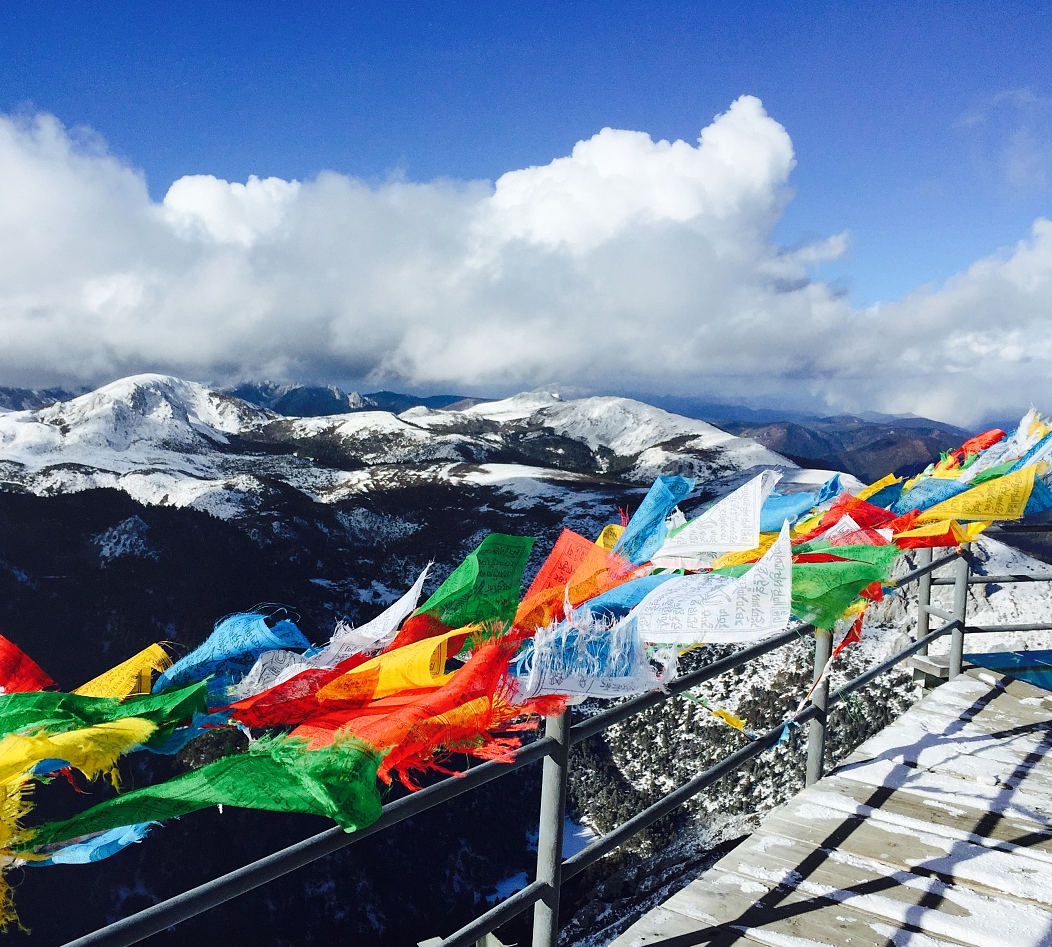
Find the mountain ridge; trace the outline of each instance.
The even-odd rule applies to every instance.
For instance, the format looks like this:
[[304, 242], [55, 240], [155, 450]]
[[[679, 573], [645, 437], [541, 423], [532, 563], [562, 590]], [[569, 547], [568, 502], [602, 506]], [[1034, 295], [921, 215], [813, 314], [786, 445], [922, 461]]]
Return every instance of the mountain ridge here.
[[[830, 415], [717, 403], [695, 398], [643, 394], [634, 400], [688, 419], [701, 420], [730, 433], [748, 437], [802, 466], [849, 472], [862, 479], [878, 477], [889, 471], [916, 472], [938, 458], [941, 451], [956, 446], [976, 432], [915, 415], [890, 415], [867, 411], [857, 415]], [[450, 433], [479, 433], [485, 426], [478, 418], [472, 430], [469, 409], [495, 401], [456, 394], [419, 396], [385, 390], [361, 394], [331, 385], [245, 381], [233, 386], [209, 389], [219, 394], [232, 395], [284, 418], [327, 417], [379, 410], [402, 416], [418, 408], [463, 414], [461, 429]], [[41, 408], [85, 394], [87, 390], [0, 388], [0, 412]]]
[[123, 379], [78, 397], [42, 408], [0, 413], [0, 467], [7, 485], [42, 494], [106, 486], [124, 490], [142, 502], [192, 506], [222, 517], [238, 516], [239, 504], [255, 510], [278, 486], [295, 489], [319, 503], [374, 489], [475, 476], [494, 477], [499, 467], [505, 474], [565, 481], [567, 474], [644, 485], [660, 473], [683, 473], [708, 479], [760, 464], [793, 468], [794, 463], [752, 441], [629, 399], [599, 398], [564, 401], [551, 394], [529, 393], [457, 409], [416, 406], [398, 415], [377, 408], [321, 416], [287, 417], [224, 392], [169, 376], [147, 374]]

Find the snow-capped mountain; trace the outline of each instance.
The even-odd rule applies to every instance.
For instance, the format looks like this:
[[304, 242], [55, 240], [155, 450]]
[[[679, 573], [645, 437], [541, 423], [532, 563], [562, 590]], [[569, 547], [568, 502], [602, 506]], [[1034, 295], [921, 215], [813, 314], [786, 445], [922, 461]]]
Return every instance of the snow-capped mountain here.
[[378, 410], [292, 418], [201, 385], [162, 375], [139, 375], [117, 381], [90, 393], [38, 409], [0, 414], [0, 473], [7, 486], [43, 496], [95, 488], [116, 488], [147, 504], [187, 506], [227, 518], [259, 510], [276, 489], [291, 488], [318, 502], [331, 502], [376, 489], [449, 481], [602, 480], [643, 485], [660, 473], [683, 473], [709, 480], [758, 465], [794, 468], [795, 464], [748, 439], [624, 398], [597, 398], [563, 401], [553, 394], [530, 393], [457, 411], [414, 407], [398, 415]]
[[412, 408], [400, 417], [431, 431], [495, 433], [525, 452], [545, 459], [553, 466], [572, 466], [584, 448], [592, 454], [592, 467], [598, 473], [622, 475], [639, 483], [673, 470], [707, 479], [760, 465], [796, 467], [792, 462], [749, 439], [733, 436], [703, 421], [682, 417], [634, 400], [612, 397], [595, 397], [564, 401], [552, 393], [524, 393], [502, 401], [484, 403], [459, 411]]
[[0, 433], [0, 456], [31, 468], [75, 463], [128, 470], [171, 459], [171, 453], [203, 454], [229, 442], [227, 437], [272, 416], [240, 400], [219, 394], [197, 384], [162, 375], [141, 375], [117, 381], [84, 395], [35, 410], [6, 414]]

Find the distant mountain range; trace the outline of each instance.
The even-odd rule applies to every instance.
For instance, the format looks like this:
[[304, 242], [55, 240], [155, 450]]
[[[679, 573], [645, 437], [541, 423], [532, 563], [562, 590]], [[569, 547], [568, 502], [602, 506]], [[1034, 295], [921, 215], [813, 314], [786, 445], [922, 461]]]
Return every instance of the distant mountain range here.
[[74, 390], [57, 387], [38, 389], [6, 387], [0, 385], [0, 410], [18, 411], [23, 410], [31, 410], [51, 405], [59, 401], [68, 400], [84, 393], [87, 389]]
[[[873, 412], [827, 417], [793, 411], [722, 404], [689, 397], [643, 396], [642, 402], [683, 417], [705, 421], [723, 430], [751, 439], [803, 466], [846, 471], [866, 481], [892, 471], [912, 474], [938, 458], [940, 452], [957, 446], [976, 432], [917, 416], [892, 416]], [[216, 396], [228, 395], [283, 417], [314, 418], [361, 412], [381, 411], [398, 415], [417, 407], [457, 413], [485, 404], [487, 400], [457, 395], [414, 396], [385, 390], [363, 394], [330, 386], [262, 382], [245, 382], [232, 387], [212, 390]], [[40, 409], [86, 393], [59, 388], [27, 389], [0, 387], [0, 409], [19, 411]]]
[[973, 434], [969, 431], [921, 418], [908, 418], [885, 421], [866, 421], [850, 415], [799, 422], [772, 422], [760, 424], [745, 422], [723, 422], [723, 429], [752, 439], [792, 459], [801, 465], [847, 471], [870, 483], [891, 471], [906, 476], [920, 472], [943, 451], [957, 447]]
[[[382, 410], [398, 413], [417, 406], [432, 408], [467, 407], [484, 400], [455, 395], [416, 396], [384, 390], [366, 394], [345, 391], [334, 385], [311, 385], [248, 381], [231, 387], [215, 389], [218, 393], [229, 394], [255, 405], [285, 416], [311, 417], [347, 413], [360, 410]], [[54, 387], [40, 389], [0, 387], [0, 410], [31, 410], [49, 406], [60, 401], [67, 401], [88, 392], [88, 388], [70, 389]]]
[[645, 399], [660, 407], [688, 417], [702, 418], [726, 431], [750, 438], [804, 466], [846, 471], [868, 482], [891, 472], [910, 474], [918, 472], [940, 456], [940, 452], [957, 447], [976, 432], [913, 415], [897, 416], [868, 412], [858, 415], [822, 416], [787, 410], [749, 408], [744, 406], [714, 403], [698, 399], [665, 396]]
[[[590, 398], [564, 402], [553, 394], [531, 393], [457, 409], [416, 406], [398, 415], [374, 408], [322, 416], [288, 417], [230, 394], [168, 376], [142, 375], [115, 382], [90, 393], [38, 409], [0, 413], [0, 472], [7, 487], [45, 496], [107, 486], [124, 491], [141, 503], [194, 508], [224, 519], [262, 512], [284, 490], [292, 489], [312, 500], [329, 504], [378, 490], [443, 483], [498, 485], [526, 480], [544, 480], [547, 491], [578, 491], [589, 482], [609, 487], [648, 484], [659, 473], [681, 473], [710, 481], [759, 464], [793, 467], [794, 463], [754, 442], [638, 402], [616, 398]], [[290, 397], [272, 390], [277, 401]]]
[[362, 410], [380, 410], [397, 413], [419, 406], [436, 409], [451, 408], [455, 410], [477, 404], [481, 399], [471, 399], [456, 395], [416, 396], [387, 391], [368, 393], [346, 392], [336, 386], [291, 385], [266, 382], [246, 382], [222, 391], [285, 416], [313, 417], [339, 414]]

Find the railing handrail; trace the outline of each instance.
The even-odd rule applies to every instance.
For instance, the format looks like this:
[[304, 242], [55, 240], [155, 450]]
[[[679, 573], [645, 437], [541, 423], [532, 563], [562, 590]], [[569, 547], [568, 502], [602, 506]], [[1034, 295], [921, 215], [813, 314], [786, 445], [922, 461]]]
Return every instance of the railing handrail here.
[[[64, 947], [127, 947], [378, 832], [539, 760], [551, 766], [554, 755], [676, 695], [789, 644], [814, 628], [802, 623], [672, 680], [664, 691], [647, 692], [572, 724], [560, 739], [550, 726], [546, 735], [513, 751], [510, 762], [486, 762], [383, 806], [379, 820], [353, 834], [334, 827], [67, 943]], [[440, 942], [441, 947], [468, 947], [533, 906], [549, 918], [548, 930], [533, 947], [554, 947], [553, 931], [557, 931], [558, 886], [779, 741], [784, 723], [757, 737], [566, 860], [561, 859], [561, 833], [555, 833], [559, 846], [545, 878], [539, 878]], [[965, 633], [1010, 630], [1052, 629], [1052, 625], [967, 626], [965, 591], [970, 584], [1052, 581], [1052, 575], [972, 576], [970, 554], [966, 546], [913, 569], [892, 583], [897, 590], [917, 581], [920, 588], [918, 632], [917, 640], [819, 700], [817, 696], [792, 722], [817, 722], [823, 744], [826, 710], [913, 655], [926, 652], [932, 640], [952, 635], [950, 666], [960, 668]], [[932, 585], [955, 585], [954, 608], [948, 613], [925, 601]], [[565, 792], [566, 768], [563, 764], [558, 785], [542, 787], [542, 812], [547, 792]], [[956, 572], [953, 579], [934, 578], [932, 572], [952, 564]], [[947, 624], [928, 632], [928, 614], [942, 618]], [[815, 678], [818, 682], [825, 665], [820, 648], [816, 655]], [[539, 840], [538, 861], [554, 857]]]

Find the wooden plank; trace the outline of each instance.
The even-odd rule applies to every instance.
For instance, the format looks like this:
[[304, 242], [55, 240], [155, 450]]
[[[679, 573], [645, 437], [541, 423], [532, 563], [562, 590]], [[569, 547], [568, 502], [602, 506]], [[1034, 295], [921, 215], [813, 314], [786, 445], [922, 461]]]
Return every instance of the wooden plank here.
[[[1020, 698], [1012, 692], [1005, 692], [972, 714], [977, 702], [952, 700], [953, 695], [942, 693], [953, 684], [939, 689], [900, 716], [890, 729], [915, 727], [930, 733], [939, 733], [949, 736], [967, 730], [970, 734], [1017, 735], [1040, 741], [1048, 731], [1052, 717], [1052, 701], [1030, 697]], [[866, 753], [870, 743], [878, 743], [888, 734], [887, 729], [861, 745], [856, 752]]]
[[836, 774], [841, 780], [852, 780], [874, 788], [881, 787], [876, 796], [887, 795], [891, 790], [917, 794], [952, 805], [958, 800], [971, 800], [970, 804], [978, 808], [986, 807], [996, 812], [1015, 812], [1041, 824], [1048, 824], [1052, 817], [1052, 798], [1038, 786], [1032, 791], [1026, 780], [1019, 786], [991, 784], [983, 780], [971, 779], [964, 776], [923, 770], [882, 760], [874, 760], [851, 767], [839, 769]]
[[[887, 764], [902, 765], [923, 772], [990, 786], [1000, 791], [1022, 789], [1027, 795], [1052, 800], [1052, 706], [1047, 714], [1042, 710], [1020, 702], [1012, 709], [1006, 702], [995, 714], [991, 706], [967, 722], [934, 713], [946, 707], [941, 695], [936, 693], [899, 719], [894, 725], [867, 741], [835, 771], [836, 775], [875, 785], [895, 785], [891, 780], [904, 778], [903, 772], [890, 769]], [[999, 727], [992, 728], [988, 725], [996, 717]], [[1003, 694], [1001, 698], [1015, 700], [1015, 695]], [[959, 785], [958, 791], [969, 791]]]
[[[676, 894], [666, 905], [682, 916], [694, 918], [699, 925], [698, 933], [716, 943], [715, 932], [729, 929], [748, 932], [746, 943], [785, 944], [787, 936], [809, 944], [839, 947], [887, 947], [891, 930], [880, 919], [829, 900], [802, 895], [791, 888], [748, 879], [717, 867]], [[961, 944], [955, 940], [922, 935], [895, 926], [896, 945], [922, 944], [926, 947]]]
[[1049, 692], [1028, 683], [981, 669], [974, 669], [935, 690], [906, 713], [937, 712], [967, 719], [973, 719], [979, 716], [987, 718], [989, 726], [994, 726], [1003, 717], [1015, 718], [1019, 723], [1035, 723], [1048, 720], [1048, 713], [1052, 703]]
[[[975, 716], [963, 716], [953, 708], [938, 704], [932, 705], [923, 710], [912, 709], [903, 714], [892, 726], [912, 727], [934, 734], [940, 734], [949, 737], [965, 732], [972, 736], [985, 735], [992, 737], [999, 735], [1004, 738], [1019, 737], [1024, 743], [1028, 740], [1039, 742], [1047, 735], [1052, 717], [1052, 706], [1035, 708], [1021, 702], [1013, 708], [1003, 704], [996, 712], [980, 713]], [[869, 740], [856, 750], [864, 752]]]
[[1036, 732], [1001, 734], [986, 734], [966, 726], [951, 734], [940, 733], [933, 729], [930, 719], [924, 726], [917, 726], [914, 721], [905, 721], [897, 729], [885, 732], [859, 749], [835, 769], [834, 773], [847, 772], [875, 760], [887, 760], [918, 768], [972, 777], [992, 778], [1008, 785], [1030, 779], [1035, 792], [1039, 786], [1052, 796], [1052, 725]]
[[642, 947], [646, 945], [675, 943], [683, 947], [724, 947], [760, 944], [784, 946], [789, 938], [808, 947], [887, 947], [891, 942], [897, 947], [961, 947], [960, 941], [933, 937], [886, 924], [879, 919], [833, 902], [801, 896], [790, 889], [767, 885], [714, 868], [672, 897], [669, 901], [637, 922], [607, 947]]
[[1052, 943], [1052, 752], [1052, 695], [1028, 684], [977, 668], [936, 690], [887, 729], [864, 744], [837, 770], [768, 818], [753, 836], [613, 943], [618, 947], [648, 944], [704, 945], [743, 944], [873, 947], [1050, 947]]
[[[991, 716], [981, 714], [975, 718], [963, 719], [958, 715], [946, 712], [940, 707], [926, 713], [908, 712], [900, 717], [893, 726], [900, 725], [903, 730], [913, 728], [917, 731], [940, 736], [946, 739], [964, 735], [973, 738], [981, 737], [1009, 739], [1021, 746], [1040, 743], [1046, 738], [1052, 716], [1052, 707], [1043, 719], [1033, 720], [1020, 719], [1019, 715], [1012, 716], [1002, 715], [996, 720]], [[871, 741], [867, 741], [853, 752], [863, 755], [874, 752], [868, 745]], [[884, 742], [871, 738], [876, 743]], [[888, 731], [881, 731], [878, 737]]]
[[1030, 858], [1022, 850], [1011, 852], [994, 849], [967, 841], [948, 839], [935, 833], [912, 831], [885, 821], [857, 818], [844, 818], [838, 814], [824, 819], [810, 807], [791, 807], [764, 821], [763, 832], [778, 836], [790, 837], [815, 849], [828, 849], [830, 839], [835, 839], [835, 851], [860, 856], [892, 869], [939, 877], [992, 895], [1012, 898], [1052, 908], [1052, 861]]
[[873, 787], [830, 775], [792, 800], [791, 806], [813, 806], [841, 812], [846, 816], [864, 817], [877, 821], [889, 821], [911, 830], [940, 834], [948, 839], [965, 841], [1010, 850], [1021, 847], [1032, 857], [1052, 861], [1052, 822], [1037, 821], [1018, 811], [995, 813], [972, 806], [966, 797], [947, 801], [928, 797], [922, 794], [897, 791], [875, 797]]
[[[642, 947], [646, 945], [666, 943], [670, 940], [681, 939], [683, 944], [710, 944], [714, 942], [714, 937], [722, 932], [700, 924], [696, 919], [682, 915], [665, 904], [650, 911], [609, 944], [608, 947]], [[693, 935], [702, 934], [703, 939], [695, 940]], [[738, 942], [749, 943], [745, 938], [740, 937]]]
[[880, 860], [837, 850], [827, 851], [761, 830], [719, 862], [721, 869], [762, 882], [788, 885], [805, 896], [825, 898], [880, 918], [888, 925], [906, 925], [932, 936], [952, 939], [976, 947], [1005, 947], [1006, 937], [1010, 932], [1012, 947], [1047, 947], [1052, 937], [1052, 912], [1032, 903], [995, 897], [935, 878], [925, 877]]

